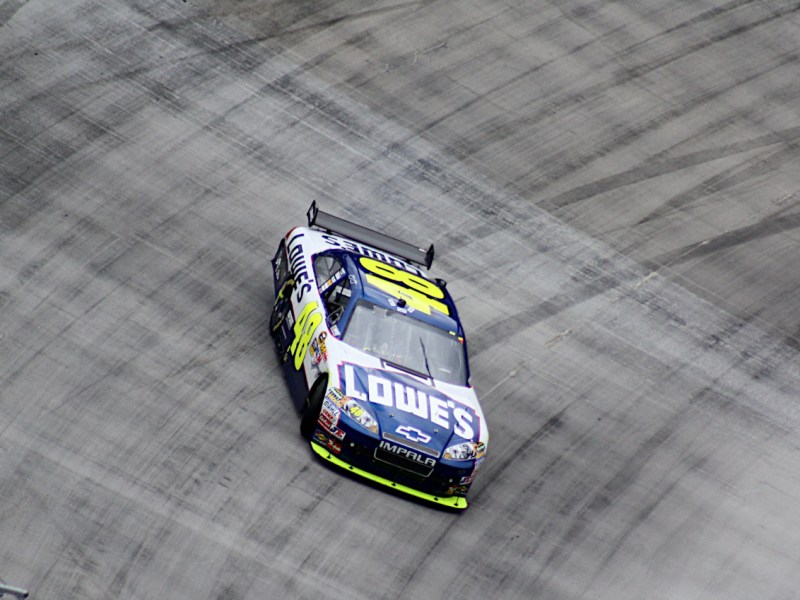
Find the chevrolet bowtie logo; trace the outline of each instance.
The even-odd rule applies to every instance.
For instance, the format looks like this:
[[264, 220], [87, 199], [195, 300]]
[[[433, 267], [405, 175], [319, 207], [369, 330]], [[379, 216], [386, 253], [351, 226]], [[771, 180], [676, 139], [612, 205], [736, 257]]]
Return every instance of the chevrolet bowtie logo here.
[[410, 426], [401, 426], [396, 429], [397, 433], [403, 436], [409, 440], [413, 442], [417, 442], [426, 443], [430, 441], [431, 437], [418, 429]]

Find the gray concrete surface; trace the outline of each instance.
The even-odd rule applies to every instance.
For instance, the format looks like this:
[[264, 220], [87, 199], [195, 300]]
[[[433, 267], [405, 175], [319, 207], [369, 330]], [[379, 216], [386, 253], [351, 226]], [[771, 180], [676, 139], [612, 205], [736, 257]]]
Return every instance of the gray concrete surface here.
[[[800, 588], [799, 297], [800, 19], [796, 2], [734, 0], [730, 2], [532, 2], [448, 0], [403, 3], [107, 0], [4, 0], [0, 13], [0, 578], [41, 598], [291, 598], [792, 599]], [[317, 463], [305, 446], [264, 326], [272, 291], [268, 263], [277, 241], [315, 199], [329, 211], [438, 248], [433, 272], [449, 280], [468, 333], [474, 381], [493, 431], [489, 457], [473, 488], [471, 509], [459, 516], [417, 505], [340, 476]]]

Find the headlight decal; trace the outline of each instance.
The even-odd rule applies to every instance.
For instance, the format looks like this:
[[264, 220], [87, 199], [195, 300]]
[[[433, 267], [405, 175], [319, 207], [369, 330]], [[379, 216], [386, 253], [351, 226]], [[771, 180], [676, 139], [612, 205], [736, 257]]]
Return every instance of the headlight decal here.
[[378, 428], [377, 421], [356, 401], [348, 397], [344, 403], [343, 409], [347, 415], [357, 423], [366, 429], [374, 433], [378, 433]]
[[444, 453], [444, 458], [449, 460], [462, 461], [466, 461], [475, 459], [477, 455], [477, 444], [474, 442], [464, 442], [448, 447]]
[[337, 407], [337, 411], [342, 412], [362, 427], [374, 433], [378, 433], [378, 426], [377, 422], [371, 414], [358, 402], [352, 398], [344, 395], [340, 389], [332, 386], [328, 391], [326, 397], [326, 403], [329, 402]]

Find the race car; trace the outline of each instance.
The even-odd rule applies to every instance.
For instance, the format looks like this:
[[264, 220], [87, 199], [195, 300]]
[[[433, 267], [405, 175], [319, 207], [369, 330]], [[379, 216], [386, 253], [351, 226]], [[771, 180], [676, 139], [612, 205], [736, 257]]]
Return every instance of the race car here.
[[349, 472], [422, 500], [458, 510], [468, 507], [466, 495], [486, 454], [489, 430], [470, 380], [466, 341], [456, 308], [443, 279], [430, 279], [422, 269], [430, 270], [434, 254], [433, 245], [424, 249], [319, 210], [315, 201], [307, 211], [308, 226], [291, 229], [280, 243], [272, 261], [275, 297], [269, 325], [295, 404], [302, 414], [300, 432], [319, 457]]

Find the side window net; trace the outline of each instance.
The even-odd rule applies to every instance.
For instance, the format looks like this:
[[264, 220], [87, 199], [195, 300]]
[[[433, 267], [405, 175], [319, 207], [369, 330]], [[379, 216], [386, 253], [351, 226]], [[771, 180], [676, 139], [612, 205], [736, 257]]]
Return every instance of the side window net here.
[[315, 257], [314, 262], [314, 267], [316, 282], [321, 292], [324, 292], [323, 286], [326, 290], [333, 283], [334, 277], [338, 272], [343, 270], [341, 262], [334, 256], [327, 254], [320, 254]]
[[[349, 278], [343, 277], [336, 284], [331, 287], [329, 292], [324, 296], [329, 325], [333, 325], [337, 323], [342, 315], [351, 298], [351, 288]], [[342, 277], [345, 271], [342, 268]]]

